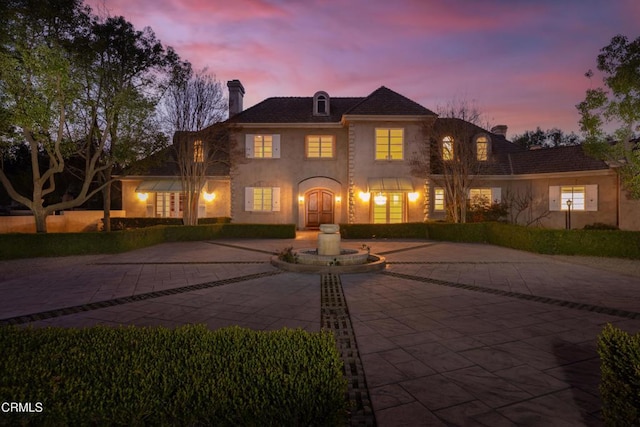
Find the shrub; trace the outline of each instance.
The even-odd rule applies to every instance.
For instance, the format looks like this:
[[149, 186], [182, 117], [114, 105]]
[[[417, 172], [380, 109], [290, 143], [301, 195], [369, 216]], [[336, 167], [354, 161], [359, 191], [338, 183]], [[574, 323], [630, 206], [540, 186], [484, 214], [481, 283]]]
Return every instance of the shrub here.
[[584, 228], [586, 230], [616, 230], [620, 229], [618, 227], [614, 225], [597, 222], [596, 223], [590, 224], [585, 225]]
[[3, 413], [0, 423], [7, 425], [85, 425], [336, 425], [344, 423], [346, 382], [342, 375], [342, 365], [332, 333], [284, 329], [279, 331], [263, 332], [233, 327], [212, 331], [203, 326], [190, 325], [174, 329], [129, 327], [111, 328], [102, 326], [82, 329], [47, 328], [41, 329], [10, 327], [0, 328], [0, 343], [3, 353], [0, 363], [0, 400], [7, 402], [41, 402], [43, 411], [39, 413]]
[[602, 408], [604, 420], [607, 426], [635, 426], [640, 425], [640, 333], [633, 336], [608, 324], [598, 338], [598, 351], [601, 361], [601, 378], [600, 391], [602, 399]]
[[398, 224], [340, 224], [340, 229], [341, 237], [347, 239], [391, 238], [426, 238], [426, 223], [400, 223]]
[[[110, 218], [111, 228], [112, 231], [121, 230], [132, 229], [150, 227], [160, 225], [182, 225], [184, 221], [180, 218], [134, 217], [115, 217]], [[202, 225], [209, 224], [227, 223], [231, 222], [231, 218], [227, 217], [214, 217], [210, 218], [198, 218], [198, 224]]]

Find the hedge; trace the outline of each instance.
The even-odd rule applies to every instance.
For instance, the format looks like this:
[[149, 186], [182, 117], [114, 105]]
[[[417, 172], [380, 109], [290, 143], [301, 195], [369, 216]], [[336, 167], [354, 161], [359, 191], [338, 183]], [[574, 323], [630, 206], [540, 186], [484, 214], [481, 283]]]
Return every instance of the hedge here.
[[598, 350], [601, 360], [601, 377], [600, 392], [602, 400], [602, 412], [606, 426], [640, 426], [640, 333], [632, 336], [625, 332], [608, 324], [598, 338]]
[[221, 238], [295, 238], [295, 224], [242, 224], [220, 223], [218, 224], [191, 226], [158, 226], [128, 230], [116, 231], [108, 233], [101, 232], [81, 233], [52, 233], [38, 234], [22, 233], [0, 234], [0, 259], [9, 259], [39, 257], [113, 253], [117, 253], [145, 247], [169, 241], [191, 241]]
[[[183, 225], [183, 220], [180, 218], [140, 217], [110, 217], [111, 230], [115, 231], [136, 228], [142, 228], [160, 225]], [[208, 217], [206, 218], [198, 218], [198, 224], [200, 225], [224, 223], [231, 223], [231, 217]], [[102, 220], [104, 224], [104, 218]]]
[[493, 222], [460, 224], [429, 222], [427, 223], [380, 224], [340, 224], [342, 237], [355, 239], [372, 238], [426, 238], [432, 240], [477, 243], [486, 243], [538, 253], [551, 254], [617, 257], [622, 258], [640, 259], [640, 232], [613, 230], [561, 230], [527, 227]]
[[188, 325], [176, 329], [98, 326], [85, 329], [0, 327], [0, 347], [4, 350], [0, 362], [0, 402], [32, 403], [33, 413], [1, 413], [0, 420], [2, 425], [248, 425], [341, 425], [346, 421], [346, 381], [343, 376], [343, 366], [331, 332], [310, 333], [302, 330], [285, 329], [269, 333], [234, 327], [211, 331], [202, 325]]

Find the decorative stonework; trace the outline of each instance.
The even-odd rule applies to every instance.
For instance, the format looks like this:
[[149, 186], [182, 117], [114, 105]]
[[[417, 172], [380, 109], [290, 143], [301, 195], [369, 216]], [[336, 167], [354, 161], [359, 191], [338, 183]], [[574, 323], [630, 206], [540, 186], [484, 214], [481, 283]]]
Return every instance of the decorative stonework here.
[[355, 190], [354, 186], [355, 166], [355, 154], [356, 150], [355, 137], [355, 127], [353, 123], [349, 123], [348, 134], [348, 181], [349, 185], [348, 202], [348, 223], [351, 224], [355, 222]]

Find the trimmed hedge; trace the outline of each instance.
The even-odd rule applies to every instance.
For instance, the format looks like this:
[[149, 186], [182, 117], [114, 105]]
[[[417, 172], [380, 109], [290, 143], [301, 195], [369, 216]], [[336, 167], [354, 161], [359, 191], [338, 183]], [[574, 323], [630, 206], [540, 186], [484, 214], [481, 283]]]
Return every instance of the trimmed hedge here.
[[640, 232], [613, 230], [562, 230], [527, 227], [494, 222], [457, 224], [431, 222], [427, 223], [379, 224], [340, 224], [342, 237], [354, 239], [373, 238], [425, 238], [433, 240], [458, 242], [485, 243], [538, 253], [547, 254], [598, 256], [640, 259]]
[[232, 327], [211, 331], [202, 325], [188, 325], [176, 329], [128, 327], [113, 328], [102, 326], [80, 329], [48, 328], [44, 329], [0, 327], [0, 347], [4, 350], [0, 362], [0, 402], [31, 402], [34, 409], [40, 403], [42, 411], [30, 413], [3, 413], [0, 420], [1, 425], [255, 425], [341, 425], [346, 421], [346, 381], [343, 376], [343, 365], [336, 347], [334, 336], [329, 332], [310, 333], [299, 329], [264, 332]]
[[[136, 228], [143, 228], [161, 225], [183, 225], [183, 220], [180, 218], [159, 218], [153, 217], [149, 218], [145, 217], [111, 217], [110, 222], [112, 231]], [[226, 217], [212, 217], [210, 218], [198, 218], [198, 224], [200, 225], [224, 223], [230, 223], [232, 218]], [[104, 218], [102, 220], [104, 224]]]
[[169, 241], [193, 241], [220, 238], [295, 238], [296, 228], [294, 224], [244, 224], [220, 223], [218, 224], [191, 226], [159, 226], [110, 232], [74, 233], [54, 233], [38, 234], [22, 233], [0, 234], [0, 259], [8, 259], [112, 253], [118, 253], [141, 248]]
[[604, 421], [607, 426], [640, 426], [640, 333], [632, 336], [608, 323], [598, 338], [598, 350], [601, 360], [601, 378], [600, 391], [602, 399], [602, 409]]

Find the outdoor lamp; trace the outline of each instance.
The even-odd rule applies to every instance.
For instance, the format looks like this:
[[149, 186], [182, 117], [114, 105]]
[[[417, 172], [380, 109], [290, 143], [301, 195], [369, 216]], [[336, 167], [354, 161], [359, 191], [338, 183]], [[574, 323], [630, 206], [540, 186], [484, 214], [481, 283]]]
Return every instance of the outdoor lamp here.
[[382, 205], [386, 204], [387, 198], [386, 196], [381, 193], [380, 193], [374, 197], [374, 200], [377, 205]]
[[417, 192], [411, 192], [407, 194], [408, 199], [410, 202], [414, 202], [418, 199], [419, 195], [419, 193]]
[[367, 192], [364, 192], [360, 191], [358, 195], [360, 199], [364, 202], [369, 202], [371, 194]]
[[138, 199], [143, 202], [147, 200], [149, 195], [147, 194], [149, 193], [142, 193], [138, 192], [137, 195]]
[[206, 202], [211, 202], [216, 198], [215, 193], [204, 192], [203, 197]]

